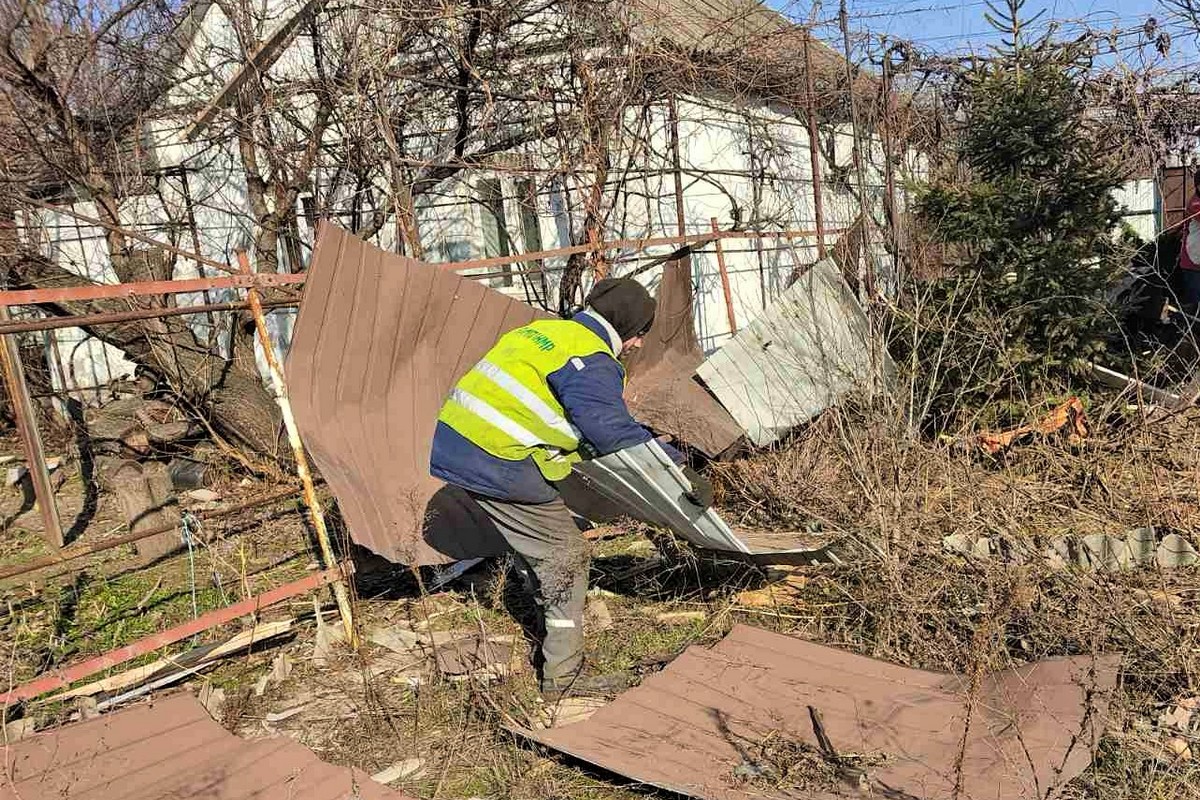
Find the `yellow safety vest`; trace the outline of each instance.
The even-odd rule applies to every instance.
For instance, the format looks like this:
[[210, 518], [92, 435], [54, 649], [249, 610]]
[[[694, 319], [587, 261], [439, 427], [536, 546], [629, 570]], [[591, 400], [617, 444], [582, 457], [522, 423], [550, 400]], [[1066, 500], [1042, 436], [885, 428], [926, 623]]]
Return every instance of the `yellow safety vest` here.
[[582, 324], [565, 320], [542, 320], [514, 330], [502, 336], [497, 343], [458, 383], [441, 409], [439, 420], [488, 453], [501, 459], [519, 461], [531, 457], [545, 478], [551, 481], [561, 480], [570, 473], [572, 464], [579, 461], [580, 432], [571, 424], [547, 382], [547, 377], [572, 361], [601, 352], [611, 354], [612, 350], [602, 339]]

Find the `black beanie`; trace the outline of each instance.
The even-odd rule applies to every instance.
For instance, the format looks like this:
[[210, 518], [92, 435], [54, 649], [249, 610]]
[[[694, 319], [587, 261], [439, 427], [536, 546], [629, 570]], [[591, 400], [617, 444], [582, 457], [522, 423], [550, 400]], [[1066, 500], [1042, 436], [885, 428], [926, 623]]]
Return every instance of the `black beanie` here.
[[611, 324], [623, 341], [629, 340], [645, 333], [652, 323], [655, 315], [656, 303], [644, 286], [634, 279], [626, 278], [606, 278], [596, 283], [587, 297], [586, 304], [602, 316]]

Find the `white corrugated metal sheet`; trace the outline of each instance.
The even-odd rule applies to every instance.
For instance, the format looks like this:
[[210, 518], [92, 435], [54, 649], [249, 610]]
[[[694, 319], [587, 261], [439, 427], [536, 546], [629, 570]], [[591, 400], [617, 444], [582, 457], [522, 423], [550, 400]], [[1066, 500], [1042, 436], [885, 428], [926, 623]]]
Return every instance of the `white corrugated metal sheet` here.
[[867, 317], [831, 259], [815, 263], [765, 312], [709, 357], [696, 372], [758, 447], [768, 445], [795, 426], [814, 417], [856, 387], [871, 388], [881, 383], [876, 376], [892, 374], [894, 367], [881, 342], [871, 336]]
[[685, 498], [691, 487], [685, 476], [655, 440], [576, 465], [574, 470], [595, 490], [643, 521], [673, 531], [696, 546], [707, 549], [751, 554], [751, 549], [737, 537], [713, 509], [700, 509]]
[[738, 534], [711, 508], [703, 510], [685, 498], [691, 487], [681, 469], [672, 462], [657, 441], [650, 442], [575, 465], [575, 472], [595, 491], [623, 509], [628, 515], [673, 532], [699, 548], [729, 553], [736, 553], [769, 563], [840, 563], [838, 557], [828, 550], [831, 544], [826, 538], [787, 532]]

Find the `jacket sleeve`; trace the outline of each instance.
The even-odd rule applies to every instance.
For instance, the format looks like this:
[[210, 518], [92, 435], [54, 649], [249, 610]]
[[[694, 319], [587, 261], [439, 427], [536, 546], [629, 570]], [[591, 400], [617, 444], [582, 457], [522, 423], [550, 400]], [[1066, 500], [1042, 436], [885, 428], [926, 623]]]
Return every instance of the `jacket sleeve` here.
[[[580, 432], [585, 440], [602, 456], [649, 441], [653, 438], [652, 433], [633, 419], [623, 399], [624, 378], [622, 369], [616, 360], [606, 354], [601, 353], [589, 356], [573, 358], [562, 368], [548, 376], [549, 386], [563, 407], [570, 421]], [[664, 444], [665, 451], [677, 463], [683, 463], [683, 456], [674, 448]]]

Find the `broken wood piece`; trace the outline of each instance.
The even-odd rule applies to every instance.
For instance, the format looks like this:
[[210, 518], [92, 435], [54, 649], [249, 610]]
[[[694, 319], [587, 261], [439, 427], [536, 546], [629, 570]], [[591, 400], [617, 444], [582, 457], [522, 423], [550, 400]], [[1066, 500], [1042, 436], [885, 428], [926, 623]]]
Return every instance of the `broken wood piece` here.
[[261, 623], [247, 630], [241, 632], [220, 643], [203, 645], [177, 655], [162, 658], [150, 663], [91, 683], [42, 698], [39, 702], [60, 701], [76, 697], [115, 692], [152, 680], [170, 669], [190, 669], [200, 665], [208, 666], [225, 657], [289, 632], [296, 621], [291, 618], [283, 620]]
[[418, 758], [411, 758], [397, 763], [371, 776], [372, 780], [382, 784], [389, 784], [400, 779], [417, 776], [423, 771], [424, 761]]

